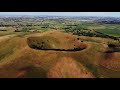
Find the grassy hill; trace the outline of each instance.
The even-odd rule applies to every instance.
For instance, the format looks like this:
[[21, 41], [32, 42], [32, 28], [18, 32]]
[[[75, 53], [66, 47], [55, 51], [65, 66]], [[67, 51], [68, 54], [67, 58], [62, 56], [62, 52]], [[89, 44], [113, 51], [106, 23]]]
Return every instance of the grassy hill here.
[[[26, 35], [21, 34], [17, 34], [14, 36], [5, 36], [7, 35], [3, 36], [7, 38], [3, 38], [0, 42], [0, 77], [3, 78], [3, 77], [8, 78], [10, 77], [15, 78], [39, 78], [37, 77], [44, 78], [50, 78], [54, 77], [65, 78], [81, 78], [108, 77], [119, 77], [120, 75], [120, 63], [117, 63], [120, 61], [120, 57], [119, 52], [113, 53], [111, 53], [111, 58], [107, 58], [105, 57], [110, 55], [109, 54], [104, 52], [108, 50], [107, 42], [116, 43], [118, 42], [110, 39], [105, 39], [97, 37], [78, 36], [58, 31], [48, 31], [43, 33], [24, 34]], [[29, 44], [31, 45], [31, 43], [37, 45], [38, 43], [38, 46], [42, 44], [43, 41], [44, 43], [44, 48], [48, 48], [57, 49], [55, 48], [64, 49], [69, 49], [74, 48], [79, 46], [80, 47], [84, 48], [83, 50], [71, 52], [72, 51], [57, 51], [51, 50], [47, 51], [43, 50], [38, 50], [30, 47]], [[30, 42], [28, 42], [28, 39], [30, 39]], [[19, 35], [23, 35], [22, 37]], [[2, 36], [1, 36], [0, 38], [4, 37]]]

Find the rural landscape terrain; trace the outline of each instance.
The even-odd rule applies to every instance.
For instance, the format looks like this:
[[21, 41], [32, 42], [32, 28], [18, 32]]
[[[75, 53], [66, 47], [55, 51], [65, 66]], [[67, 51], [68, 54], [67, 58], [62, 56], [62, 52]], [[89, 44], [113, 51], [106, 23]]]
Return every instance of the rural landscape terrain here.
[[120, 78], [120, 18], [112, 17], [103, 17], [81, 16], [27, 16], [0, 16], [0, 78]]

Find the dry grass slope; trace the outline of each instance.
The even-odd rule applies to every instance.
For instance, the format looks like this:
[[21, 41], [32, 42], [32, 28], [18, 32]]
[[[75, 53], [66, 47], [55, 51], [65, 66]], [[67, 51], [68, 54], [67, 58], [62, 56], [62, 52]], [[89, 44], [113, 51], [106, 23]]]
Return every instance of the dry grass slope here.
[[63, 57], [65, 58], [61, 58], [58, 62], [57, 61], [55, 65], [53, 65], [53, 66], [48, 73], [48, 78], [94, 78], [94, 75], [85, 68], [82, 64], [77, 62], [73, 59], [69, 57]]
[[[79, 37], [74, 35], [57, 31], [48, 31], [48, 32], [32, 34], [24, 35], [24, 37], [15, 36], [15, 37], [4, 38], [0, 37], [2, 38], [0, 44], [0, 78], [8, 78], [12, 77], [13, 78], [34, 78], [38, 77], [43, 78], [47, 78], [45, 77], [52, 78], [52, 77], [59, 78], [93, 78], [97, 76], [98, 77], [120, 77], [120, 58], [120, 53], [118, 52], [115, 53], [111, 55], [108, 59], [104, 52], [106, 50], [107, 46], [105, 42], [109, 42], [116, 43], [115, 41], [108, 39], [90, 37], [82, 36]], [[53, 48], [52, 44], [54, 44], [54, 48], [65, 48], [65, 49], [77, 47], [77, 45], [85, 49], [81, 51], [75, 52], [55, 51], [50, 50], [50, 51], [39, 50], [33, 49], [28, 46], [28, 44], [27, 39], [30, 37], [35, 37], [35, 39], [41, 43], [42, 43], [42, 41], [46, 42], [46, 40], [49, 40], [49, 43], [46, 43], [46, 47], [47, 45]]]

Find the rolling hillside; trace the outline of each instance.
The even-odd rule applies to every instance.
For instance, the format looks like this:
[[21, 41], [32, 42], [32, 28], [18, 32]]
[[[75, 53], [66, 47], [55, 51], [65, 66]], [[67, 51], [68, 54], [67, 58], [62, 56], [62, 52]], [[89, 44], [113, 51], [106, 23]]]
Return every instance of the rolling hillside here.
[[[111, 53], [112, 54], [106, 53], [104, 52], [108, 50], [107, 42], [110, 42], [115, 43], [117, 42], [110, 39], [105, 39], [97, 37], [78, 36], [66, 33], [59, 31], [48, 31], [43, 33], [39, 33], [27, 34], [21, 37], [19, 34], [8, 36], [8, 35], [0, 37], [1, 41], [0, 42], [0, 78], [11, 78], [9, 77], [16, 78], [39, 78], [37, 77], [44, 78], [94, 78], [101, 77], [99, 78], [106, 77], [111, 77], [111, 78], [120, 76], [120, 62], [120, 57], [119, 52]], [[53, 49], [74, 49], [74, 51], [56, 51]], [[34, 48], [30, 45], [34, 45], [41, 48]], [[110, 58], [106, 58], [106, 56], [110, 56], [108, 55], [112, 56]], [[76, 50], [76, 48], [78, 48], [81, 50]], [[51, 49], [49, 50], [42, 50], [44, 49]], [[41, 47], [41, 43], [42, 45], [43, 43], [42, 48]], [[7, 38], [2, 38], [5, 37]]]

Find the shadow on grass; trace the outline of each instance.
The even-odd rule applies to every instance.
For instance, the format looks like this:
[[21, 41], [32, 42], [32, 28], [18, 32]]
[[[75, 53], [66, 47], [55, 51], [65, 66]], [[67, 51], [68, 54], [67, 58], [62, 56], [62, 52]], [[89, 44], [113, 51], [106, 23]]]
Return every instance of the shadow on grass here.
[[76, 51], [80, 51], [84, 49], [75, 48], [77, 49], [47, 49], [35, 48], [31, 47], [34, 49], [38, 50], [42, 50], [49, 51], [49, 50], [56, 51], [71, 51], [75, 52]]
[[25, 79], [26, 78], [46, 78], [47, 76], [46, 75], [47, 73], [43, 68], [39, 67], [31, 66], [27, 66], [29, 67], [25, 67], [19, 70], [20, 71], [26, 71]]

